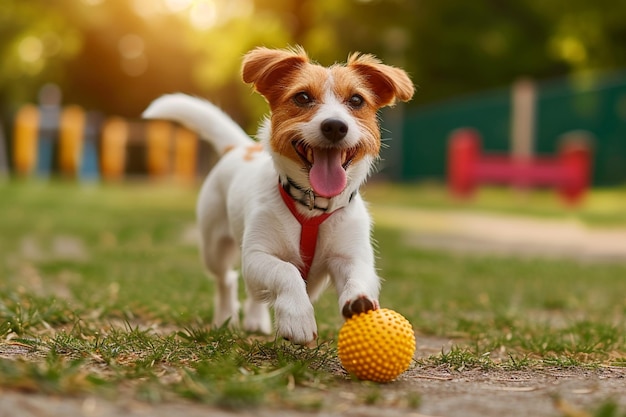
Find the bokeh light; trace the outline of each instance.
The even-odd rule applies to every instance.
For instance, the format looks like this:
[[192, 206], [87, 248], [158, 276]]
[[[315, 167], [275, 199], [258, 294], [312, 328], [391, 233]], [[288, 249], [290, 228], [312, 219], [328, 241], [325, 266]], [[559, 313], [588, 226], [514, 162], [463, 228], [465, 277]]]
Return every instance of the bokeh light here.
[[37, 37], [33, 36], [27, 36], [20, 42], [18, 50], [20, 58], [25, 62], [30, 63], [34, 63], [41, 59], [43, 52], [43, 44], [41, 40]]

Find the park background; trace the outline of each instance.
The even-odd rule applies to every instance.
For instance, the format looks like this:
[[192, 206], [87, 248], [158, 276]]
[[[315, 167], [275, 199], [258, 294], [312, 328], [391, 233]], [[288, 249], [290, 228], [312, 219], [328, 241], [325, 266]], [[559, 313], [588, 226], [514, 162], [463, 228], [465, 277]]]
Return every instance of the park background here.
[[[626, 86], [626, 3], [612, 0], [411, 1], [405, 0], [0, 0], [0, 265], [0, 413], [13, 416], [224, 415], [215, 407], [241, 411], [238, 415], [309, 416], [318, 410], [330, 415], [398, 416], [415, 415], [541, 417], [623, 417], [626, 406], [623, 385], [626, 374]], [[194, 207], [206, 152], [199, 147], [192, 186], [183, 186], [166, 172], [160, 181], [147, 181], [150, 127], [139, 115], [158, 95], [179, 91], [208, 98], [229, 112], [251, 135], [268, 107], [239, 77], [242, 54], [257, 46], [280, 47], [300, 44], [323, 65], [344, 61], [351, 50], [374, 53], [387, 63], [408, 69], [418, 89], [413, 101], [383, 111], [385, 148], [378, 178], [363, 189], [375, 224], [373, 232], [383, 284], [380, 304], [404, 314], [415, 329], [418, 344], [414, 365], [396, 382], [382, 386], [351, 380], [340, 367], [335, 342], [342, 321], [332, 289], [316, 303], [320, 345], [310, 350], [211, 326], [213, 286], [198, 260]], [[593, 188], [577, 206], [566, 205], [552, 189], [519, 192], [506, 187], [482, 187], [472, 200], [451, 200], [444, 183], [447, 140], [454, 129], [465, 126], [479, 130], [486, 153], [511, 153], [513, 88], [521, 80], [532, 80], [536, 93], [532, 153], [555, 156], [562, 133], [582, 129], [593, 135]], [[26, 109], [52, 110], [39, 100], [62, 94], [61, 106], [75, 115], [86, 109], [91, 119], [131, 125], [126, 176], [117, 181], [60, 173], [56, 164], [19, 175], [13, 162], [15, 120]], [[102, 132], [92, 128], [84, 131], [94, 150], [105, 151]], [[49, 128], [39, 133], [39, 152], [59, 138]], [[167, 138], [180, 140], [180, 129]]]
[[[444, 179], [447, 139], [453, 129], [467, 125], [479, 129], [486, 150], [508, 152], [511, 147], [511, 86], [519, 79], [536, 80], [536, 117], [532, 152], [542, 154], [555, 154], [561, 134], [581, 128], [592, 133], [594, 141], [593, 185], [621, 185], [626, 178], [626, 35], [626, 4], [609, 1], [489, 1], [471, 2], [399, 0], [233, 0], [229, 1], [207, 0], [4, 0], [0, 6], [0, 113], [5, 138], [12, 137], [15, 114], [26, 103], [37, 103], [43, 85], [59, 86], [63, 105], [75, 104], [104, 117], [115, 115], [135, 121], [150, 101], [162, 94], [180, 91], [213, 100], [252, 134], [268, 107], [240, 80], [239, 69], [243, 54], [258, 45], [280, 48], [298, 44], [305, 47], [313, 59], [325, 65], [344, 61], [350, 51], [374, 53], [386, 63], [406, 68], [418, 88], [413, 102], [383, 114], [386, 144], [380, 169], [384, 177], [404, 181]], [[4, 154], [11, 154], [11, 140], [6, 140]]]

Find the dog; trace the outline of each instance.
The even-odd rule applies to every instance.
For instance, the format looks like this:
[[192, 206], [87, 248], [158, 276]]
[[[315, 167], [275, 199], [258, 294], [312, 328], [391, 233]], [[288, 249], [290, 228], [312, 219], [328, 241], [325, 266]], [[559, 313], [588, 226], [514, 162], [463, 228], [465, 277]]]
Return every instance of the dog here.
[[377, 113], [380, 108], [413, 98], [414, 87], [406, 71], [384, 64], [371, 54], [350, 53], [346, 63], [325, 67], [311, 61], [302, 47], [275, 49], [260, 47], [245, 54], [242, 65], [242, 78], [267, 100], [271, 111], [258, 130], [259, 141], [254, 141], [231, 118], [210, 102], [181, 94], [165, 95], [152, 102], [143, 114], [143, 118], [173, 120], [193, 130], [213, 145], [220, 158], [203, 183], [197, 205], [201, 257], [208, 272], [216, 281], [214, 325], [239, 325], [238, 274], [235, 269], [239, 261], [247, 295], [243, 308], [243, 328], [248, 331], [272, 334], [272, 322], [269, 308], [273, 306], [276, 334], [296, 344], [312, 344], [318, 336], [312, 303], [331, 281], [337, 292], [340, 313], [345, 317], [379, 308], [380, 279], [375, 268], [375, 254], [370, 240], [371, 219], [359, 191], [379, 157], [381, 142]]

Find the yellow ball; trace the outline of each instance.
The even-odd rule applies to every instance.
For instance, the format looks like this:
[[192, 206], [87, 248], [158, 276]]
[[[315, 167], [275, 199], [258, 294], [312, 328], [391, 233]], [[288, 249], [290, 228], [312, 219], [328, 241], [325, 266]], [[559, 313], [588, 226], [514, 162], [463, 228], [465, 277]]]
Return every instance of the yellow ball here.
[[356, 315], [346, 321], [340, 330], [338, 338], [338, 352], [339, 358], [344, 368], [359, 379], [380, 382], [388, 382], [394, 380], [403, 372], [407, 370], [413, 358], [415, 350], [415, 336], [410, 322], [397, 312], [387, 309], [378, 309]]

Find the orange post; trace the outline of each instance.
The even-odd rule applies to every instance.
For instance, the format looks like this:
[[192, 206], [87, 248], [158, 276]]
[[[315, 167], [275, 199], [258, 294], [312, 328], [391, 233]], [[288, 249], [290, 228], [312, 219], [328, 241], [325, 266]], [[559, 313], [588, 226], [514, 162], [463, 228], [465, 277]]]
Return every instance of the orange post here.
[[69, 106], [62, 111], [60, 119], [59, 152], [58, 150], [59, 166], [60, 170], [63, 175], [72, 176], [76, 176], [80, 169], [82, 161], [83, 140], [85, 129], [85, 125], [86, 119], [84, 110], [78, 106]]
[[126, 121], [119, 117], [110, 117], [104, 124], [102, 130], [101, 165], [102, 177], [106, 180], [119, 180], [123, 176], [126, 164], [126, 146], [128, 139], [128, 126]]
[[175, 148], [174, 157], [174, 174], [177, 179], [186, 182], [192, 182], [196, 179], [197, 163], [198, 141], [196, 134], [190, 130], [183, 127], [180, 127], [175, 130], [175, 140], [174, 144]]
[[37, 161], [37, 150], [39, 123], [40, 119], [39, 111], [35, 105], [26, 105], [17, 112], [14, 129], [13, 157], [14, 167], [16, 172], [21, 175], [26, 175], [30, 174], [34, 171]]
[[168, 174], [170, 170], [170, 153], [172, 129], [171, 123], [164, 121], [150, 121], [147, 126], [147, 167], [150, 177], [161, 177]]

